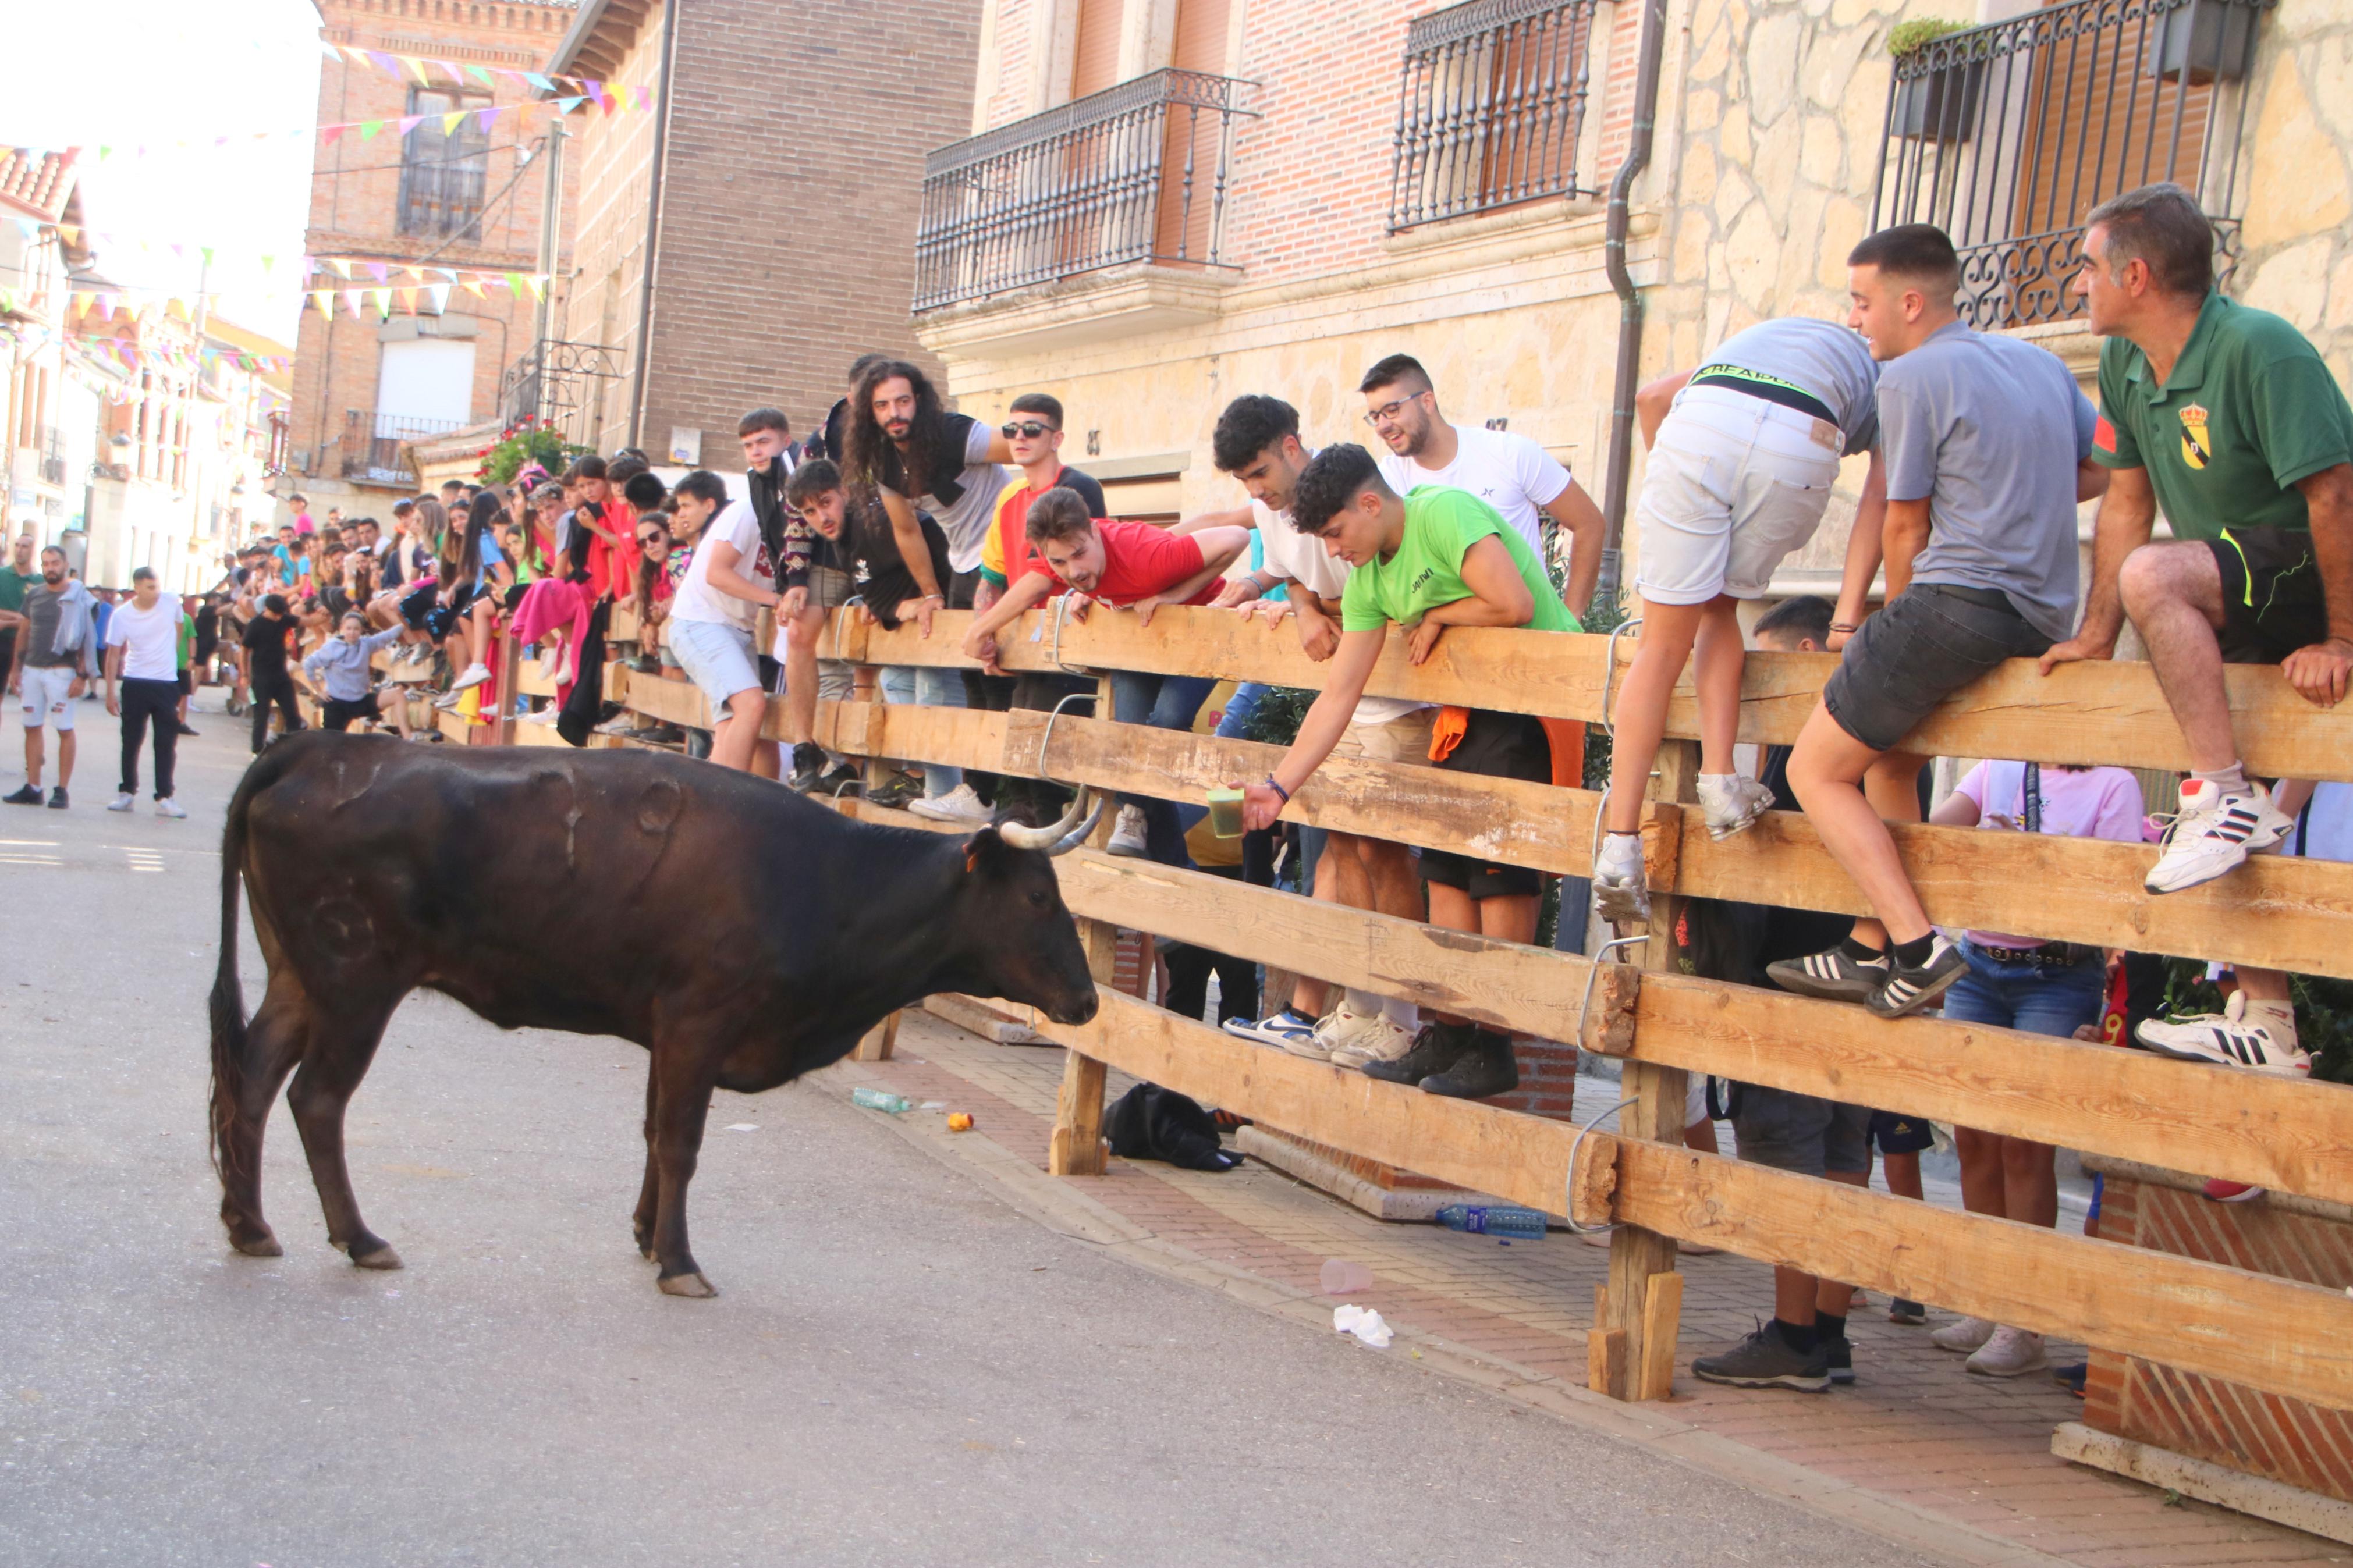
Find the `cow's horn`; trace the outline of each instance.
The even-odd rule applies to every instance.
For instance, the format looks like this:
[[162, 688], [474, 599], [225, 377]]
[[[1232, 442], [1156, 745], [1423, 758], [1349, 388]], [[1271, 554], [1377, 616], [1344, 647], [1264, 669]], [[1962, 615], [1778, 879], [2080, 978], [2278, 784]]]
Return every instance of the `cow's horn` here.
[[998, 832], [1003, 841], [1014, 847], [1053, 853], [1063, 837], [1080, 819], [1091, 798], [1091, 792], [1082, 787], [1063, 816], [1050, 826], [1033, 827], [1013, 823], [999, 824]]
[[1105, 809], [1105, 802], [1101, 798], [1096, 798], [1089, 814], [1082, 822], [1048, 851], [1050, 856], [1061, 856], [1081, 846], [1092, 835]]

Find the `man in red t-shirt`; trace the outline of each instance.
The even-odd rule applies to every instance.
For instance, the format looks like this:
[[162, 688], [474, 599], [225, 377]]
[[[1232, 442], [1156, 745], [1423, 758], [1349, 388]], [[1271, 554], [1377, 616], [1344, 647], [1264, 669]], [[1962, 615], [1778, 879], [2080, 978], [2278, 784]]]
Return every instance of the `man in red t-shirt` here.
[[[1038, 498], [1028, 511], [1027, 535], [1038, 553], [993, 606], [976, 616], [966, 634], [963, 650], [997, 673], [996, 633], [1029, 609], [1067, 591], [1069, 618], [1082, 621], [1096, 602], [1138, 612], [1140, 625], [1148, 626], [1156, 608], [1168, 604], [1207, 605], [1222, 586], [1221, 572], [1247, 549], [1250, 531], [1237, 526], [1208, 527], [1180, 537], [1153, 524], [1093, 519], [1074, 491], [1054, 488]], [[1187, 731], [1215, 681], [1211, 677], [1111, 672], [1115, 720]], [[1166, 865], [1187, 865], [1176, 805], [1170, 802], [1122, 796], [1123, 827], [1114, 843], [1141, 844], [1141, 853]]]

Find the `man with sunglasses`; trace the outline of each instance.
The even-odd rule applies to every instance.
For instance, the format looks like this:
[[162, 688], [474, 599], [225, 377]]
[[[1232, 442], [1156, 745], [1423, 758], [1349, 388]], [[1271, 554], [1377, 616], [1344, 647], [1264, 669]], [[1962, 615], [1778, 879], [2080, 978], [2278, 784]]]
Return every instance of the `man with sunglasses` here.
[[1572, 536], [1566, 566], [1564, 602], [1575, 611], [1588, 605], [1598, 580], [1605, 528], [1599, 508], [1565, 467], [1527, 437], [1444, 421], [1430, 377], [1419, 361], [1403, 353], [1387, 356], [1370, 368], [1359, 384], [1367, 403], [1366, 422], [1386, 444], [1389, 454], [1377, 458], [1382, 478], [1398, 495], [1429, 484], [1463, 489], [1493, 507], [1538, 556], [1546, 559], [1541, 518], [1547, 517]]

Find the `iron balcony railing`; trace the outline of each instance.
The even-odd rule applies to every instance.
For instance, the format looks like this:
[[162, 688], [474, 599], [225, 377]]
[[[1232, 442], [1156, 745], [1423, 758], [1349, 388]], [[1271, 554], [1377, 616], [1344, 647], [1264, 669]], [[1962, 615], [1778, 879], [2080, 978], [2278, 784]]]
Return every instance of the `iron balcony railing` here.
[[1593, 0], [1470, 0], [1421, 16], [1409, 25], [1402, 67], [1388, 228], [1391, 231], [1548, 196], [1577, 195], [1578, 143], [1588, 103]]
[[2060, 321], [2081, 309], [2068, 285], [2080, 262], [2084, 215], [2100, 201], [2150, 182], [2173, 180], [2195, 194], [2215, 224], [2218, 275], [2227, 281], [2239, 251], [2239, 169], [2245, 134], [2247, 70], [2259, 16], [2274, 0], [2074, 0], [1939, 37], [1895, 61], [1874, 197], [1874, 227], [1928, 221], [1946, 228], [1961, 254], [1963, 313], [1980, 329]]
[[916, 253], [915, 311], [923, 311], [1124, 263], [1147, 262], [1210, 268], [1229, 267], [1224, 229], [1237, 121], [1252, 113], [1239, 105], [1243, 81], [1174, 68], [1157, 70], [935, 151], [927, 158]]
[[538, 342], [506, 368], [501, 376], [500, 417], [510, 426], [527, 419], [563, 431], [568, 438], [586, 442], [582, 416], [602, 397], [604, 386], [626, 374], [625, 353], [617, 347], [564, 341]]
[[401, 448], [407, 444], [444, 435], [463, 427], [465, 421], [415, 417], [405, 415], [357, 409], [348, 410], [340, 445], [340, 470], [342, 478], [398, 483], [412, 478], [410, 467], [402, 460]]

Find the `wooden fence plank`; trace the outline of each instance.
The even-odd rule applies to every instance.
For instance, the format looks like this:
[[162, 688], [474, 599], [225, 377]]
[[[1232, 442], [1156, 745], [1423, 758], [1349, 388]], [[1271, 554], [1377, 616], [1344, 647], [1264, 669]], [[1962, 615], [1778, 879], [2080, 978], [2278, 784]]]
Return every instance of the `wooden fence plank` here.
[[[2079, 663], [2042, 678], [2032, 660], [2013, 660], [1942, 704], [1906, 748], [1931, 755], [2026, 757], [2043, 762], [2186, 769], [2189, 756], [2149, 665], [2137, 662]], [[1394, 637], [1367, 689], [1373, 693], [1590, 721], [1599, 720], [1608, 637], [1491, 628], [1451, 628], [1424, 667], [1409, 666]], [[1129, 616], [1105, 612], [1061, 628], [1060, 659], [1071, 666], [1214, 676], [1320, 689], [1327, 667], [1308, 661], [1290, 626], [1271, 627], [1226, 611], [1177, 607], [1160, 611], [1147, 628]], [[2353, 702], [2321, 710], [2297, 696], [2274, 667], [2232, 666], [2225, 676], [2247, 765], [2264, 776], [2353, 779]], [[1745, 666], [1740, 740], [1760, 743], [1793, 742], [1838, 658], [1834, 655], [1751, 653]], [[958, 651], [966, 616], [938, 616], [931, 638], [870, 626], [840, 626], [841, 656], [858, 662], [971, 666]], [[1001, 659], [1008, 670], [1056, 668], [1051, 610], [1033, 612], [1000, 637]], [[1669, 736], [1696, 738], [1696, 710], [1687, 679], [1670, 707]], [[1632, 658], [1634, 637], [1620, 638], [1613, 692]]]
[[2006, 1220], [1961, 1213], [1704, 1153], [1630, 1140], [1618, 1144], [1617, 1217], [1687, 1239], [2040, 1332], [2069, 1338], [2278, 1394], [2353, 1409], [2353, 1302], [2339, 1291]]
[[[2157, 852], [2150, 847], [1929, 826], [1898, 826], [1894, 833], [1932, 921], [2143, 951], [2234, 961], [2309, 973], [2353, 976], [2353, 874], [2332, 863], [2260, 855], [2229, 877], [2171, 896], [2145, 894], [2139, 878]], [[1574, 875], [1587, 873], [1598, 793], [1454, 773], [1422, 766], [1333, 759], [1299, 792], [1284, 816], [1295, 821]], [[1751, 831], [1717, 843], [1700, 830], [1695, 809], [1654, 803], [1651, 812], [1687, 812], [1672, 893], [1756, 900], [1847, 913], [1866, 913], [1862, 900], [1801, 814], [1773, 813]], [[1263, 776], [1279, 754], [1279, 747], [1066, 717], [1056, 722], [1043, 772], [1060, 780], [1176, 799], [1198, 799], [1212, 785]], [[843, 752], [897, 756], [1038, 777], [1047, 715], [850, 703], [820, 705], [819, 740]]]

